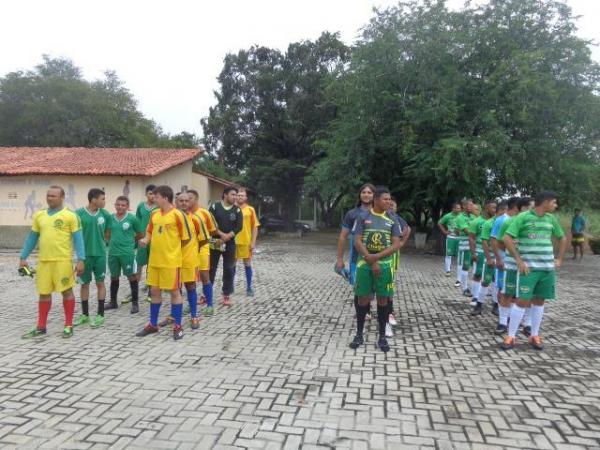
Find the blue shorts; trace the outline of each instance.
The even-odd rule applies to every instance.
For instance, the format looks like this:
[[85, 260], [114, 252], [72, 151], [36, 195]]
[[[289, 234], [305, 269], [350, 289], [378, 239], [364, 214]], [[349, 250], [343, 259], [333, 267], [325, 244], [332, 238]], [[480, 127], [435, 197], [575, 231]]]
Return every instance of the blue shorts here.
[[496, 285], [499, 290], [502, 290], [504, 283], [504, 270], [502, 270], [496, 269], [496, 273], [495, 280]]

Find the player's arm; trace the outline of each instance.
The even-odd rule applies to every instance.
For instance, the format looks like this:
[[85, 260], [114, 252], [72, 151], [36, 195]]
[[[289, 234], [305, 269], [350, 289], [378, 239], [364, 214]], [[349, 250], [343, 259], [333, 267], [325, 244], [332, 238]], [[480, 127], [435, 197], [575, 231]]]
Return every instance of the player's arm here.
[[[338, 238], [337, 251], [337, 256], [336, 267], [339, 271], [344, 267], [344, 263], [343, 259], [344, 251], [346, 245], [346, 241], [351, 230], [343, 226], [341, 230]], [[356, 244], [355, 247], [356, 249]]]
[[406, 225], [403, 229], [402, 232], [401, 244], [402, 243], [401, 247], [404, 247], [410, 236], [412, 232], [412, 231], [411, 227], [407, 224]]
[[503, 270], [504, 266], [504, 262], [502, 257], [501, 250], [503, 250], [503, 248], [501, 249], [500, 245], [504, 245], [495, 237], [491, 237], [490, 239], [492, 250], [494, 254], [496, 261], [496, 267], [501, 270]]
[[109, 229], [108, 226], [105, 230], [104, 237], [105, 243], [108, 245], [110, 241], [111, 233], [110, 227]]
[[476, 234], [470, 231], [468, 233], [469, 245], [471, 253], [471, 258], [473, 262], [477, 262], [476, 241]]
[[76, 268], [76, 272], [78, 276], [83, 275], [84, 270], [85, 252], [85, 248], [83, 234], [81, 229], [79, 226], [79, 220], [77, 217], [77, 223], [73, 224], [72, 233], [72, 237], [77, 258]]
[[493, 260], [491, 250], [490, 252], [489, 240], [487, 239], [482, 239], [482, 246], [487, 265], [490, 266], [493, 264]]
[[443, 235], [447, 236], [449, 235], [449, 231], [447, 227], [445, 227], [445, 222], [444, 220], [445, 216], [438, 221], [437, 225], [439, 229]]
[[185, 245], [189, 242], [191, 238], [190, 224], [185, 214], [178, 210], [176, 210], [175, 219], [177, 223], [177, 228], [180, 236], [181, 244]]
[[251, 249], [255, 248], [258, 235], [258, 228], [260, 224], [253, 208], [252, 210], [251, 222], [252, 228], [251, 245]]
[[138, 241], [138, 245], [143, 248], [150, 244], [151, 242], [153, 231], [154, 226], [153, 224], [153, 220], [152, 216], [151, 216], [146, 229], [145, 236], [141, 239]]
[[39, 232], [32, 229], [29, 233], [27, 237], [24, 242], [20, 257], [19, 267], [23, 267], [28, 266], [27, 259], [30, 254], [36, 246], [39, 240]]
[[555, 259], [555, 268], [558, 269], [561, 267], [564, 256], [566, 251], [567, 245], [567, 240], [565, 236], [564, 232], [562, 228], [556, 219], [554, 218], [553, 237], [559, 241], [559, 246], [558, 255]]
[[237, 210], [236, 215], [236, 220], [234, 224], [233, 231], [234, 234], [232, 238], [233, 238], [242, 231], [243, 227], [243, 215], [240, 208], [236, 206]]

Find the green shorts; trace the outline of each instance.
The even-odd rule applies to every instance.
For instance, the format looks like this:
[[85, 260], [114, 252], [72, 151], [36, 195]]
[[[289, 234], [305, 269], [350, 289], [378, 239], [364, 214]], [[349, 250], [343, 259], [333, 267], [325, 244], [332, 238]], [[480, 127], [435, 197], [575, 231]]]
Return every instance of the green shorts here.
[[483, 286], [489, 286], [494, 280], [495, 266], [487, 266], [484, 253], [477, 253], [478, 260], [475, 269], [474, 276], [480, 278]]
[[547, 271], [533, 271], [528, 274], [519, 274], [518, 291], [518, 295], [519, 299], [527, 301], [536, 298], [547, 300], [555, 300], [556, 271], [552, 270]]
[[504, 277], [503, 281], [502, 294], [509, 297], [516, 297], [517, 291], [517, 285], [519, 280], [519, 274], [517, 270], [505, 269], [503, 276]]
[[371, 268], [364, 260], [359, 260], [357, 264], [355, 284], [355, 295], [360, 297], [371, 296], [375, 293], [378, 298], [388, 297], [392, 297], [394, 292], [394, 276], [393, 261], [389, 260], [385, 262], [379, 262], [381, 272], [379, 277], [375, 277]]
[[446, 237], [446, 256], [458, 256], [458, 254], [459, 240], [456, 238], [452, 238]]
[[86, 256], [84, 264], [84, 272], [79, 278], [80, 284], [89, 284], [92, 279], [92, 273], [94, 276], [95, 283], [104, 282], [106, 270], [106, 255], [101, 256]]
[[132, 275], [137, 273], [136, 257], [132, 252], [131, 254], [121, 255], [109, 255], [108, 260], [108, 265], [110, 272], [112, 278], [117, 278], [122, 274], [128, 277]]
[[472, 262], [471, 252], [470, 250], [466, 250], [464, 251], [460, 251], [459, 254], [459, 265], [461, 265], [462, 266], [462, 270], [467, 271], [471, 268]]
[[142, 267], [148, 265], [149, 255], [149, 246], [145, 247], [140, 247], [137, 249], [136, 256], [136, 261], [137, 267]]

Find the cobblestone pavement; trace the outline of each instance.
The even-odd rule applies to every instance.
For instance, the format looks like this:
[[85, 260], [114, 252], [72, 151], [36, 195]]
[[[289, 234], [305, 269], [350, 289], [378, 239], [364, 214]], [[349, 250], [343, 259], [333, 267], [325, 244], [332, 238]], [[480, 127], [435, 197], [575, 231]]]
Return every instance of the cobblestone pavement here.
[[[386, 355], [375, 349], [376, 321], [369, 323], [366, 346], [356, 351], [348, 349], [354, 328], [351, 290], [332, 271], [333, 235], [325, 242], [316, 238], [264, 241], [256, 261], [256, 295], [252, 300], [236, 294], [233, 308], [218, 308], [215, 316], [203, 319], [199, 331], [187, 331], [182, 341], [174, 342], [167, 330], [150, 337], [136, 338], [133, 333], [146, 322], [148, 309], [144, 302], [140, 316], [131, 316], [127, 308], [108, 312], [106, 325], [102, 329], [78, 328], [72, 340], [61, 339], [62, 306], [55, 300], [49, 324], [49, 337], [39, 342], [22, 341], [19, 336], [34, 323], [35, 310], [33, 281], [15, 277], [16, 254], [0, 255], [0, 308], [3, 326], [0, 330], [0, 446], [4, 448], [218, 448], [305, 449], [512, 448], [600, 448], [600, 290], [597, 280], [600, 258], [589, 256], [583, 264], [568, 261], [559, 278], [559, 302], [548, 307], [544, 325], [547, 350], [535, 353], [521, 339], [518, 348], [508, 353], [499, 351], [489, 307], [483, 317], [471, 319], [467, 302], [452, 285], [453, 279], [443, 277], [441, 257], [403, 255], [395, 305], [399, 314], [391, 351]], [[242, 291], [243, 274], [237, 281], [238, 291]]]

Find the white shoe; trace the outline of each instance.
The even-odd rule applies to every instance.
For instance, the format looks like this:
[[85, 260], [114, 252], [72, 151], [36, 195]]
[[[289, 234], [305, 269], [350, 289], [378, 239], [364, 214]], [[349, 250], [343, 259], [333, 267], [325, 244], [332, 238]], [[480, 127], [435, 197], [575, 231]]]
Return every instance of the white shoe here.
[[471, 301], [470, 305], [472, 306], [476, 306], [478, 302], [477, 301], [477, 300], [473, 298]]
[[445, 273], [446, 278], [447, 277], [450, 277], [451, 276], [451, 272], [449, 271]]
[[386, 325], [385, 332], [385, 336], [388, 337], [393, 337], [394, 335], [390, 323], [387, 323]]
[[397, 322], [395, 318], [394, 314], [389, 314], [388, 321], [389, 324], [394, 326], [397, 325]]
[[454, 284], [455, 287], [461, 287], [461, 282], [457, 280]]

